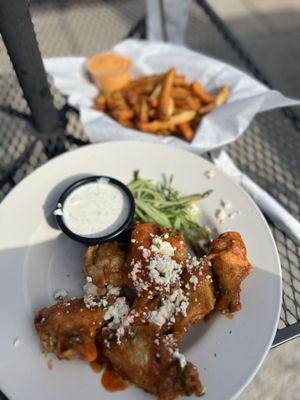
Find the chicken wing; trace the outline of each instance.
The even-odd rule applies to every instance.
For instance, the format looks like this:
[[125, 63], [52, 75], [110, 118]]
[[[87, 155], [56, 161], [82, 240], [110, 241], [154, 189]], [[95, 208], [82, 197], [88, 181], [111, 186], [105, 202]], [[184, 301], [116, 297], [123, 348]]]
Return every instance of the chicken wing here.
[[212, 270], [206, 257], [204, 257], [199, 260], [193, 258], [189, 265], [183, 273], [182, 280], [182, 284], [183, 292], [187, 300], [188, 306], [185, 314], [180, 313], [176, 316], [173, 328], [173, 333], [179, 343], [180, 343], [185, 334], [192, 325], [200, 321], [214, 309], [215, 301], [214, 289], [212, 277]]
[[157, 227], [152, 223], [137, 223], [133, 230], [126, 263], [124, 270], [124, 280], [128, 286], [135, 290], [138, 297], [149, 299], [158, 294], [169, 293], [176, 287], [180, 286], [180, 277], [183, 265], [188, 255], [187, 247], [181, 234], [175, 231], [169, 231]]
[[159, 400], [171, 400], [180, 395], [184, 395], [188, 396], [194, 394], [199, 395], [203, 392], [203, 388], [200, 382], [197, 368], [189, 362], [186, 362], [184, 356], [178, 352], [177, 344], [171, 335], [161, 335], [156, 327], [148, 325], [135, 325], [128, 335], [124, 336], [119, 343], [114, 336], [113, 338], [108, 330], [101, 338], [101, 346], [104, 356], [122, 376], [147, 391], [157, 395]]
[[96, 359], [97, 355], [97, 349], [95, 343], [95, 337], [97, 333], [102, 326], [104, 318], [104, 311], [100, 308], [87, 308], [82, 299], [75, 299], [68, 302], [60, 302], [48, 308], [43, 308], [35, 315], [35, 326], [38, 333], [45, 353], [54, 352], [58, 359], [73, 360], [71, 359], [79, 358], [85, 361], [90, 362]]
[[252, 271], [252, 267], [247, 258], [247, 252], [241, 236], [239, 233], [230, 231], [222, 234], [215, 240], [212, 241], [209, 246], [209, 250], [207, 258], [211, 261], [216, 280], [217, 289], [216, 294], [217, 299], [216, 304], [216, 309], [222, 312], [235, 312], [241, 310], [240, 295], [240, 287], [242, 282]]
[[92, 283], [96, 285], [99, 289], [103, 289], [107, 285], [111, 285], [115, 287], [120, 287], [123, 285], [122, 272], [122, 268], [125, 262], [125, 253], [120, 248], [117, 242], [113, 241], [114, 242], [109, 242], [99, 245], [93, 246], [89, 246], [84, 257], [84, 265], [83, 270], [85, 277], [89, 277], [92, 279]]

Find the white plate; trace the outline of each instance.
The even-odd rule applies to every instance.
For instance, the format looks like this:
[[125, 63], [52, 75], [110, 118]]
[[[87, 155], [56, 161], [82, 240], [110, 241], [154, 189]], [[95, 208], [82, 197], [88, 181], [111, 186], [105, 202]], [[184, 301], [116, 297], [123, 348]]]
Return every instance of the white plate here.
[[[100, 384], [100, 376], [94, 373], [89, 366], [80, 361], [66, 362], [54, 360], [52, 372], [48, 370], [46, 360], [41, 351], [38, 338], [33, 325], [34, 314], [39, 308], [53, 303], [53, 294], [56, 289], [65, 288], [73, 295], [79, 295], [82, 282], [81, 270], [84, 251], [84, 246], [72, 241], [53, 227], [52, 212], [59, 195], [66, 186], [80, 177], [91, 174], [102, 174], [112, 176], [127, 184], [131, 179], [133, 170], [140, 169], [142, 177], [159, 180], [162, 173], [174, 174], [174, 185], [187, 194], [214, 189], [213, 195], [201, 202], [204, 218], [220, 232], [229, 229], [238, 230], [245, 240], [249, 257], [254, 267], [254, 272], [243, 284], [242, 297], [242, 311], [236, 314], [232, 321], [220, 315], [207, 323], [201, 323], [193, 327], [183, 345], [183, 349], [188, 359], [198, 365], [202, 381], [207, 389], [205, 398], [212, 400], [224, 400], [236, 398], [254, 376], [267, 353], [274, 337], [278, 321], [281, 302], [281, 274], [279, 260], [273, 238], [263, 217], [255, 205], [243, 191], [209, 163], [197, 156], [187, 152], [162, 145], [133, 142], [116, 142], [92, 145], [65, 154], [49, 162], [26, 178], [6, 197], [0, 208], [0, 305], [1, 336], [0, 343], [0, 387], [11, 400], [58, 399], [65, 400], [131, 399], [154, 398], [133, 386], [125, 391], [112, 394], [105, 391]], [[232, 211], [239, 210], [242, 214], [220, 225], [215, 218], [215, 212], [220, 206], [220, 199], [232, 202]], [[215, 170], [215, 177], [209, 181], [203, 173], [209, 169]], [[14, 340], [18, 337], [20, 341], [19, 346], [14, 346]]]

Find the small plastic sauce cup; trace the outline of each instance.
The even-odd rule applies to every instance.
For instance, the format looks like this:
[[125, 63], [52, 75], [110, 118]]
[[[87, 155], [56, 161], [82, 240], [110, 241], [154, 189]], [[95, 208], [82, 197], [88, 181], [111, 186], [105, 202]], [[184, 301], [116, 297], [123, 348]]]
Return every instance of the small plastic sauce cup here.
[[123, 56], [116, 54], [111, 53], [102, 54], [96, 55], [89, 59], [87, 63], [87, 69], [93, 81], [102, 91], [107, 92], [111, 92], [120, 89], [125, 86], [131, 78], [131, 68], [132, 64], [130, 60]]

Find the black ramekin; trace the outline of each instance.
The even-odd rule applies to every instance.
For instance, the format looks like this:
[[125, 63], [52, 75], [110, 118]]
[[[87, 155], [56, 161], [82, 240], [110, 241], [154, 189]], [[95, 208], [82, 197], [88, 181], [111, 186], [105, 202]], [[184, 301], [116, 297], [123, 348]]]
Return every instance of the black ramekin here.
[[91, 237], [93, 238], [78, 235], [71, 231], [64, 223], [63, 216], [59, 215], [55, 215], [58, 224], [62, 231], [72, 239], [79, 242], [87, 244], [97, 244], [105, 242], [114, 239], [116, 239], [127, 230], [130, 226], [134, 217], [135, 209], [135, 202], [132, 194], [128, 187], [121, 182], [113, 178], [106, 176], [91, 176], [79, 180], [75, 182], [65, 189], [58, 200], [56, 209], [60, 208], [63, 210], [64, 203], [68, 196], [76, 189], [81, 186], [91, 182], [96, 181], [102, 178], [107, 179], [109, 183], [111, 183], [120, 188], [127, 197], [129, 202], [129, 209], [128, 216], [124, 222], [121, 226], [111, 233], [107, 235], [98, 237]]

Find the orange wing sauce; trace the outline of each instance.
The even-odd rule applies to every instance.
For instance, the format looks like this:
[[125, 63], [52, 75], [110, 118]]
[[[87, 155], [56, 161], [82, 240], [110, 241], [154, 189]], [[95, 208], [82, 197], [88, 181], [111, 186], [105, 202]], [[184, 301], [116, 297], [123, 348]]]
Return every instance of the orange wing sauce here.
[[103, 386], [107, 391], [112, 392], [120, 391], [125, 389], [129, 386], [129, 382], [124, 379], [115, 371], [109, 366], [106, 366], [106, 367], [102, 376], [101, 382]]

